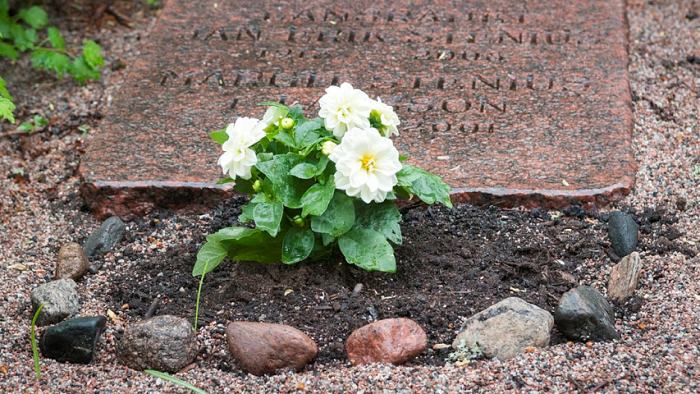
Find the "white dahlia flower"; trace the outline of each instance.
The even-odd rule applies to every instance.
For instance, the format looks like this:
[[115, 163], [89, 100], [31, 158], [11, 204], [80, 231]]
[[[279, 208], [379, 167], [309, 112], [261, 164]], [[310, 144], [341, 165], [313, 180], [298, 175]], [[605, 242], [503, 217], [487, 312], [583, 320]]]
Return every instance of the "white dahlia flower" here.
[[400, 121], [392, 106], [390, 106], [382, 102], [380, 98], [377, 98], [377, 100], [373, 101], [372, 114], [376, 114], [380, 120], [382, 125], [379, 132], [386, 137], [390, 137], [393, 135], [399, 135], [398, 128]]
[[354, 128], [347, 132], [341, 142], [333, 151], [329, 157], [336, 165], [335, 182], [338, 189], [345, 191], [348, 196], [360, 197], [365, 203], [385, 201], [387, 195], [397, 183], [396, 173], [402, 168], [397, 150], [390, 139], [382, 136], [375, 128], [362, 129]]
[[320, 98], [319, 103], [321, 108], [319, 112], [319, 116], [324, 119], [326, 129], [331, 130], [336, 138], [341, 139], [347, 130], [357, 127], [360, 128], [370, 128], [369, 118], [373, 102], [366, 93], [358, 89], [354, 89], [349, 83], [343, 83], [340, 87], [332, 86], [326, 89], [326, 94]]
[[228, 174], [233, 179], [239, 178], [246, 179], [251, 179], [251, 169], [257, 162], [257, 157], [254, 151], [250, 147], [266, 136], [264, 129], [266, 125], [257, 119], [244, 117], [237, 119], [235, 123], [228, 125], [226, 132], [229, 138], [222, 146], [224, 152], [218, 160], [218, 164], [221, 165], [224, 174]]

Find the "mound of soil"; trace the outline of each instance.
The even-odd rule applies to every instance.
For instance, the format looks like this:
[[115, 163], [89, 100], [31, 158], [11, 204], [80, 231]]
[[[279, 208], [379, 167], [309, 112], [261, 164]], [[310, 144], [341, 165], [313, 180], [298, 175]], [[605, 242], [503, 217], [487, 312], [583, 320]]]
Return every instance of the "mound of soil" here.
[[[402, 226], [404, 243], [395, 247], [398, 269], [396, 274], [366, 272], [344, 262], [342, 254], [336, 253], [327, 261], [301, 263], [293, 265], [224, 261], [204, 282], [199, 326], [215, 321], [222, 328], [229, 319], [290, 324], [309, 334], [319, 345], [318, 363], [346, 363], [344, 342], [353, 330], [374, 320], [395, 317], [409, 317], [426, 329], [431, 347], [435, 343], [451, 343], [464, 319], [507, 297], [516, 296], [552, 312], [561, 294], [582, 282], [597, 278], [602, 267], [608, 264], [607, 215], [587, 214], [580, 210], [567, 211], [573, 216], [553, 218], [545, 211], [504, 210], [494, 207], [483, 209], [458, 204], [452, 210], [440, 207], [412, 210], [404, 214]], [[124, 257], [138, 263], [136, 268], [110, 273], [112, 306], [116, 309], [129, 302], [128, 316], [139, 320], [156, 296], [164, 298], [158, 314], [168, 313], [193, 318], [198, 280], [190, 275], [200, 243], [182, 245], [148, 258], [138, 255], [126, 248]], [[644, 235], [638, 248], [653, 253], [664, 253], [674, 250], [693, 254], [694, 250], [681, 250], [672, 239], [678, 234], [671, 226], [675, 219], [664, 211], [648, 210], [636, 217]], [[201, 218], [190, 221], [176, 217], [185, 226], [191, 226], [194, 241], [203, 242], [205, 235], [226, 226], [235, 225], [242, 201], [237, 199], [212, 212], [211, 229], [201, 225]], [[450, 349], [435, 351], [431, 349], [420, 356], [417, 363], [442, 366]], [[210, 348], [202, 357], [223, 369], [230, 369], [228, 361]], [[137, 233], [148, 233], [157, 221], [145, 219], [138, 224]], [[640, 308], [640, 299], [618, 310], [624, 314]], [[564, 339], [555, 331], [551, 342], [558, 343]], [[353, 289], [361, 283], [363, 289], [352, 297]]]

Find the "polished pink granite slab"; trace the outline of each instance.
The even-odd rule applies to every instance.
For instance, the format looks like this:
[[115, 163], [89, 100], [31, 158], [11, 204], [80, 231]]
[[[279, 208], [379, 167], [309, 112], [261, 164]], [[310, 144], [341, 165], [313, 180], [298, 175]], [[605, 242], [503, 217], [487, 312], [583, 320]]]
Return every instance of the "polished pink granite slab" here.
[[81, 163], [82, 193], [90, 208], [100, 217], [141, 215], [157, 208], [200, 211], [231, 195], [230, 187], [214, 185], [221, 175], [216, 165], [219, 149], [207, 136], [240, 116], [262, 116], [264, 109], [256, 104], [272, 100], [301, 104], [307, 112], [316, 117], [318, 100], [327, 86], [347, 81], [394, 106], [402, 121], [401, 136], [395, 140], [400, 152], [410, 155], [410, 163], [440, 174], [453, 188], [453, 200], [509, 206], [519, 205], [557, 208], [572, 204], [603, 204], [624, 197], [634, 185], [635, 167], [631, 143], [633, 121], [627, 67], [627, 26], [624, 0], [434, 1], [342, 0], [230, 1], [170, 0], [100, 127]]

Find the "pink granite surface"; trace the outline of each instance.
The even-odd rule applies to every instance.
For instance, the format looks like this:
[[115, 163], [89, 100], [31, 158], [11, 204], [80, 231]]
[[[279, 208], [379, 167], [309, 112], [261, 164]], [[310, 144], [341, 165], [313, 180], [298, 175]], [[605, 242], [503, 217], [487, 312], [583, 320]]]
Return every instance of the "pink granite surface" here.
[[635, 167], [631, 145], [632, 116], [627, 67], [627, 28], [624, 0], [562, 1], [531, 0], [520, 2], [501, 0], [461, 2], [441, 1], [239, 1], [170, 0], [114, 102], [82, 161], [83, 195], [97, 216], [142, 214], [156, 208], [200, 210], [231, 194], [230, 188], [215, 185], [221, 174], [215, 163], [220, 150], [206, 135], [240, 116], [262, 116], [264, 109], [256, 104], [271, 100], [299, 103], [314, 117], [318, 110], [317, 101], [327, 86], [347, 81], [395, 107], [402, 121], [401, 136], [395, 140], [400, 151], [411, 156], [410, 163], [440, 174], [454, 189], [454, 200], [491, 204], [560, 207], [576, 203], [601, 205], [626, 195], [634, 184]]

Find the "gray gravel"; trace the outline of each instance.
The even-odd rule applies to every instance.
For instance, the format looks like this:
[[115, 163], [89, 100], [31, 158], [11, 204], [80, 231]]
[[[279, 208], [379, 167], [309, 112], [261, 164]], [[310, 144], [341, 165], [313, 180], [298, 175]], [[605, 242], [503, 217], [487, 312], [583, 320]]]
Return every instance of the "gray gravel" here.
[[[226, 373], [212, 365], [197, 366], [177, 376], [213, 393], [304, 392], [340, 393], [347, 392], [424, 392], [457, 393], [480, 392], [582, 392], [578, 387], [601, 393], [695, 393], [700, 391], [700, 323], [700, 261], [677, 254], [662, 256], [642, 256], [644, 267], [637, 292], [645, 301], [640, 311], [615, 322], [623, 340], [615, 343], [563, 344], [533, 351], [508, 361], [482, 361], [462, 367], [364, 366], [357, 367], [313, 365], [313, 370], [299, 374], [289, 372], [270, 377], [253, 377], [234, 370]], [[185, 393], [182, 389], [117, 364], [115, 353], [115, 333], [127, 324], [115, 310], [92, 365], [69, 365], [42, 358], [43, 378], [35, 380], [29, 336], [31, 313], [29, 294], [33, 288], [50, 280], [59, 247], [66, 242], [81, 242], [100, 225], [81, 209], [76, 171], [81, 150], [92, 138], [77, 131], [75, 120], [101, 112], [123, 79], [124, 71], [106, 71], [102, 82], [79, 87], [66, 80], [59, 82], [42, 77], [36, 90], [18, 94], [28, 116], [33, 112], [59, 117], [54, 126], [55, 135], [0, 140], [0, 282], [0, 393]], [[624, 203], [640, 209], [687, 200], [687, 209], [681, 213], [678, 228], [686, 234], [679, 241], [694, 245], [700, 242], [700, 97], [700, 66], [686, 61], [688, 55], [700, 56], [700, 18], [688, 21], [686, 13], [700, 10], [697, 1], [629, 1], [631, 86], [635, 99], [634, 147], [638, 166], [637, 187]], [[133, 16], [137, 26], [131, 29], [105, 23], [90, 35], [102, 38], [109, 62], [121, 57], [128, 65], [138, 54], [139, 38], [146, 35], [153, 23], [153, 12]], [[82, 303], [82, 315], [107, 314], [105, 299], [106, 271], [124, 263], [119, 247], [105, 256], [103, 270], [80, 281], [78, 288]], [[174, 231], [176, 224], [166, 220], [157, 240], [135, 239], [129, 246], [137, 253], [152, 253], [192, 240]], [[592, 260], [581, 272], [598, 272], [580, 279], [603, 292], [613, 262]], [[227, 357], [215, 324], [199, 331], [199, 342], [212, 353]], [[30, 183], [12, 176], [12, 169], [22, 169]], [[3, 75], [10, 83], [12, 76]]]

